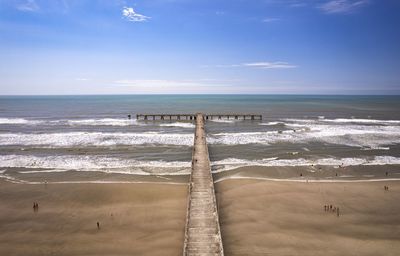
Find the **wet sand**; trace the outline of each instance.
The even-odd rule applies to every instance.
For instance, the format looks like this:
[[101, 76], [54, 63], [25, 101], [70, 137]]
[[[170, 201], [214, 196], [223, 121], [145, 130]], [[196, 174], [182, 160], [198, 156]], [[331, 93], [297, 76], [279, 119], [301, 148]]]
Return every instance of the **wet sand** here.
[[213, 179], [216, 181], [225, 179], [227, 177], [246, 177], [256, 179], [275, 179], [279, 180], [283, 179], [298, 179], [306, 181], [307, 180], [346, 181], [380, 179], [400, 179], [400, 165], [370, 165], [348, 166], [342, 168], [338, 166], [326, 165], [316, 165], [312, 166], [252, 166], [236, 168], [228, 171], [219, 172], [217, 169]]
[[[180, 255], [182, 251], [186, 212], [187, 186], [183, 185], [147, 184], [50, 184], [46, 185], [16, 184], [0, 181], [0, 255], [116, 255]], [[33, 201], [39, 202], [39, 209], [36, 214], [33, 209]], [[97, 229], [96, 221], [100, 222], [100, 230]]]
[[[227, 180], [216, 183], [216, 188], [225, 254], [230, 255], [376, 255], [398, 255], [400, 248], [400, 182], [396, 181], [348, 183], [307, 183], [283, 181], [261, 181], [245, 179], [239, 180]], [[325, 212], [324, 204], [331, 204], [340, 208], [340, 217], [332, 212]], [[389, 185], [389, 191], [384, 190], [385, 185]]]

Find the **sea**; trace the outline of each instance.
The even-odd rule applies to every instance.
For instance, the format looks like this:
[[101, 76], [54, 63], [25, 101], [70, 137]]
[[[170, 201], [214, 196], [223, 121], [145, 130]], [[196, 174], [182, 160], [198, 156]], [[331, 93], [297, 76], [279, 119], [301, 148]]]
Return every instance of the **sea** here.
[[207, 140], [209, 148], [212, 172], [219, 178], [240, 177], [277, 178], [299, 180], [345, 180], [400, 179], [400, 96], [331, 96], [309, 95], [90, 95], [86, 96], [0, 96], [0, 179], [21, 183], [74, 182], [165, 182], [182, 183], [187, 182], [191, 169], [191, 155], [195, 126], [193, 121], [136, 120], [136, 114], [171, 113], [203, 113], [208, 114], [243, 113], [262, 114], [262, 120], [220, 119], [208, 120], [206, 124]]

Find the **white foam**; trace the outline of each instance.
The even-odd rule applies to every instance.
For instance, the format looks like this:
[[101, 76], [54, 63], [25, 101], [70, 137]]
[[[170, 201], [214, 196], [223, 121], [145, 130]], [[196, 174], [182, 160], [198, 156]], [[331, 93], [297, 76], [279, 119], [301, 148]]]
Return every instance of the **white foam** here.
[[107, 118], [103, 118], [101, 119], [92, 119], [72, 120], [66, 120], [66, 123], [73, 126], [79, 125], [94, 126], [123, 126], [136, 125], [138, 124], [136, 120], [137, 119], [123, 119]]
[[304, 178], [298, 179], [300, 178], [286, 179], [273, 178], [261, 177], [244, 176], [240, 175], [232, 175], [234, 176], [229, 176], [223, 177], [214, 181], [216, 183], [221, 182], [225, 180], [244, 179], [249, 180], [261, 180], [266, 181], [285, 182], [289, 182], [310, 183], [355, 183], [372, 182], [393, 181], [400, 181], [400, 178], [392, 178], [386, 179], [388, 178], [380, 179], [352, 179], [348, 180], [342, 179], [308, 179]]
[[328, 122], [347, 123], [355, 123], [374, 124], [400, 124], [400, 120], [386, 120], [368, 119], [359, 119], [353, 118], [349, 119], [343, 118], [338, 118], [336, 119], [326, 119], [323, 121]]
[[373, 147], [363, 148], [363, 150], [390, 150], [390, 147], [383, 147], [375, 146]]
[[342, 118], [330, 119], [318, 118], [318, 120], [314, 119], [283, 119], [284, 121], [293, 122], [308, 123], [312, 122], [327, 123], [349, 123], [368, 124], [400, 124], [400, 120], [388, 120], [370, 119], [350, 118]]
[[279, 122], [275, 121], [275, 122], [259, 123], [259, 125], [271, 126], [280, 125], [284, 125], [284, 123], [283, 122]]
[[229, 145], [252, 144], [254, 143], [268, 145], [281, 142], [294, 143], [321, 142], [359, 147], [376, 148], [380, 148], [384, 146], [400, 143], [400, 126], [365, 125], [356, 125], [350, 124], [346, 125], [330, 124], [321, 124], [313, 122], [303, 123], [286, 123], [286, 126], [295, 128], [296, 129], [282, 131], [281, 134], [277, 131], [251, 132], [231, 133], [221, 133], [210, 135], [208, 141], [211, 144], [224, 144]]
[[58, 172], [62, 172], [71, 170], [84, 171], [94, 171], [110, 173], [114, 173], [144, 175], [185, 175], [190, 173], [191, 162], [173, 161], [141, 161], [132, 159], [128, 160], [117, 158], [93, 156], [74, 156], [70, 155], [56, 156], [48, 156], [44, 157], [21, 155], [2, 155], [0, 158], [0, 166], [8, 168], [31, 168], [50, 169], [48, 170], [36, 170], [20, 171], [20, 173]]
[[27, 125], [28, 124], [33, 124], [31, 125], [37, 124], [43, 122], [42, 120], [29, 120], [21, 118], [0, 118], [0, 124], [23, 124]]
[[71, 170], [63, 169], [51, 169], [49, 170], [40, 170], [24, 171], [18, 171], [18, 173], [25, 174], [42, 173], [58, 173], [67, 172]]
[[195, 125], [193, 123], [177, 122], [175, 123], [170, 123], [160, 124], [161, 127], [173, 127], [190, 128], [195, 128]]
[[153, 181], [128, 181], [104, 180], [82, 181], [53, 181], [47, 182], [28, 181], [20, 179], [15, 178], [7, 175], [0, 175], [0, 178], [2, 178], [12, 183], [17, 184], [41, 185], [44, 184], [147, 184], [168, 185], [182, 185], [187, 186], [187, 183], [171, 182], [159, 181], [161, 182]]
[[137, 122], [137, 120], [135, 119], [108, 118], [88, 119], [70, 119], [48, 120], [38, 120], [19, 118], [0, 118], [0, 124], [7, 124], [39, 125], [37, 124], [46, 125], [58, 125], [81, 126], [119, 126], [142, 125], [146, 125], [145, 123]]
[[290, 166], [296, 167], [299, 166], [310, 166], [314, 165], [323, 166], [355, 166], [364, 165], [368, 166], [375, 165], [400, 165], [400, 158], [391, 156], [376, 156], [370, 159], [364, 158], [332, 158], [310, 159], [299, 158], [297, 159], [285, 159], [269, 158], [254, 160], [241, 159], [233, 158], [228, 158], [223, 160], [211, 162], [212, 166], [223, 166], [223, 168], [219, 168], [212, 172], [217, 173], [222, 172], [242, 167], [251, 166], [281, 167]]
[[91, 132], [71, 132], [69, 133], [57, 133], [35, 134], [20, 134], [10, 133], [0, 134], [0, 145], [27, 145], [55, 147], [91, 146], [101, 146], [124, 145], [132, 145], [153, 144], [168, 145], [191, 146], [193, 142], [193, 134], [163, 133], [152, 132], [142, 133], [113, 133]]

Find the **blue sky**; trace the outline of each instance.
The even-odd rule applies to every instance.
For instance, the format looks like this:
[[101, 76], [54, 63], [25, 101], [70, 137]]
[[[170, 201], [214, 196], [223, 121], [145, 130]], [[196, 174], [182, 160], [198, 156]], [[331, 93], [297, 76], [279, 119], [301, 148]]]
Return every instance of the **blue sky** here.
[[74, 0], [0, 0], [0, 94], [104, 94], [221, 93], [278, 94], [400, 94], [400, 2], [396, 0], [187, 0], [144, 0], [140, 1]]

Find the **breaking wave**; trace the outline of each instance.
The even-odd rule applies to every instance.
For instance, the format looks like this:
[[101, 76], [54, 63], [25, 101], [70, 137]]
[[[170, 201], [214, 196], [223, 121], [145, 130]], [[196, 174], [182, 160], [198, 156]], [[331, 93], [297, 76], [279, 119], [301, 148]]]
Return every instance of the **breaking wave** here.
[[195, 125], [193, 123], [177, 122], [175, 123], [168, 123], [160, 124], [161, 127], [173, 127], [190, 128], [195, 128]]
[[110, 118], [88, 119], [71, 119], [49, 120], [35, 120], [20, 118], [0, 118], [0, 124], [10, 125], [8, 124], [16, 125], [20, 124], [27, 125], [57, 125], [80, 126], [118, 126], [141, 125], [146, 125], [137, 121], [136, 119], [126, 119]]
[[223, 167], [212, 172], [216, 172], [214, 173], [235, 169], [240, 167], [253, 166], [282, 167], [287, 166], [309, 166], [313, 165], [332, 166], [346, 166], [369, 165], [400, 165], [400, 158], [391, 156], [376, 156], [372, 158], [332, 158], [310, 159], [298, 158], [300, 159], [286, 159], [270, 158], [255, 160], [250, 160], [233, 158], [229, 158], [218, 161], [211, 162], [214, 168], [218, 166]]
[[283, 119], [283, 121], [293, 122], [308, 123], [344, 123], [365, 124], [381, 124], [385, 125], [389, 124], [400, 124], [400, 120], [389, 120], [369, 119], [348, 118], [341, 118], [331, 119], [319, 118], [318, 120], [312, 119]]
[[96, 171], [110, 173], [134, 174], [145, 175], [178, 175], [189, 174], [190, 172], [191, 162], [175, 161], [141, 161], [132, 159], [128, 160], [124, 159], [108, 157], [92, 156], [70, 156], [72, 155], [38, 157], [39, 156], [13, 155], [4, 155], [0, 157], [0, 166], [4, 168], [13, 168], [52, 169], [50, 170], [37, 170], [19, 171], [19, 173], [59, 172], [63, 172], [71, 170], [86, 171]]
[[285, 123], [286, 130], [278, 131], [247, 132], [233, 133], [219, 133], [210, 135], [208, 140], [210, 144], [224, 144], [228, 145], [253, 144], [260, 144], [269, 145], [282, 142], [291, 143], [319, 142], [344, 145], [358, 147], [364, 147], [372, 149], [378, 149], [384, 146], [400, 143], [400, 126], [394, 125], [362, 125], [344, 124], [340, 125], [336, 124], [323, 124], [308, 120], [301, 120], [304, 122], [289, 123]]
[[123, 126], [136, 125], [139, 123], [134, 119], [122, 119], [108, 118], [105, 118], [101, 119], [92, 119], [72, 120], [62, 120], [52, 121], [55, 123], [61, 123], [65, 122], [69, 125], [75, 126], [79, 125], [94, 126]]
[[148, 144], [167, 145], [192, 146], [194, 134], [175, 133], [175, 134], [151, 132], [143, 133], [113, 133], [91, 132], [71, 132], [69, 133], [56, 133], [34, 134], [22, 134], [10, 133], [0, 134], [0, 145], [14, 145], [37, 146], [60, 147], [87, 146], [102, 146], [125, 145], [137, 145]]
[[19, 124], [30, 125], [28, 124], [34, 125], [39, 124], [45, 121], [37, 120], [29, 120], [21, 118], [0, 118], [0, 124]]

